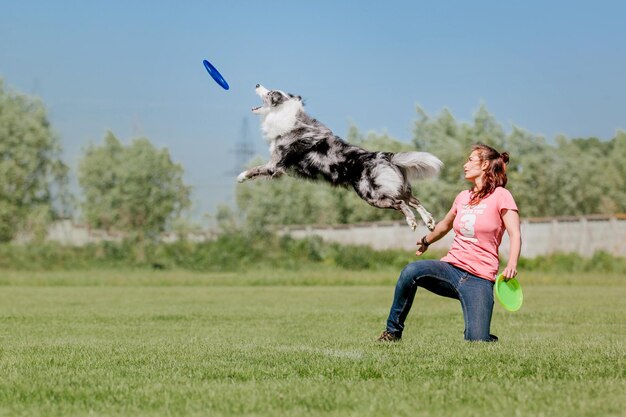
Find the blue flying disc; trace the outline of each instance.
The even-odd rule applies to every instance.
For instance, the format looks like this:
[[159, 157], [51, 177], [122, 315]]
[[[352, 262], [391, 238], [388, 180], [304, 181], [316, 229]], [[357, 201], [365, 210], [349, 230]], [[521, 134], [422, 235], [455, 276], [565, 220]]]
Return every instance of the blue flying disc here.
[[501, 274], [497, 276], [494, 286], [496, 296], [498, 300], [505, 309], [509, 311], [515, 311], [519, 310], [523, 302], [523, 293], [519, 282], [514, 277], [506, 281]]
[[207, 60], [203, 60], [203, 63], [206, 69], [213, 79], [222, 87], [226, 90], [228, 90], [229, 86], [225, 79], [223, 77], [215, 67]]

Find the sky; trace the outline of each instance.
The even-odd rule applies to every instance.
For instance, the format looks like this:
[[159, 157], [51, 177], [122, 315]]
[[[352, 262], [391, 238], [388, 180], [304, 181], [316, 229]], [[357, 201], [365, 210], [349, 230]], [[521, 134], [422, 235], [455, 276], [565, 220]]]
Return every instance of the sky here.
[[[128, 0], [58, 1], [0, 0], [0, 74], [6, 89], [42, 98], [53, 127], [63, 146], [63, 156], [75, 180], [77, 165], [87, 145], [101, 143], [108, 130], [126, 144], [138, 137], [147, 137], [156, 147], [168, 149], [174, 161], [185, 167], [185, 182], [193, 188], [194, 217], [214, 212], [219, 204], [234, 205], [238, 153], [243, 144], [265, 159], [269, 155], [256, 116], [249, 111], [261, 102], [254, 92], [256, 83], [303, 96], [309, 113], [344, 138], [351, 124], [363, 132], [386, 133], [399, 140], [410, 142], [418, 105], [435, 117], [446, 107], [458, 121], [470, 122], [482, 103], [508, 131], [514, 125], [552, 141], [558, 135], [611, 139], [619, 129], [626, 129], [626, 2], [620, 1], [372, 1], [194, 1]], [[201, 62], [206, 59], [216, 66], [231, 87], [225, 91], [210, 78]]]

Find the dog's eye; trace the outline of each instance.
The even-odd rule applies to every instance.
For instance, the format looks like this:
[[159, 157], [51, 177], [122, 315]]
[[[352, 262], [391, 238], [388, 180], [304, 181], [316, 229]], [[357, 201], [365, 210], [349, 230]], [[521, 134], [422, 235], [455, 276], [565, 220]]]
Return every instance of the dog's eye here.
[[270, 96], [272, 104], [277, 104], [281, 102], [283, 97], [281, 93], [276, 91], [273, 91]]

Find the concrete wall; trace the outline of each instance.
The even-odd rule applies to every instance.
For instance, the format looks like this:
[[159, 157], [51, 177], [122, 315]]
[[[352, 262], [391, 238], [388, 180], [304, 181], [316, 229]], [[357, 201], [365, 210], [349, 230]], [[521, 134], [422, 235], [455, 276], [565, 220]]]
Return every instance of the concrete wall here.
[[103, 241], [113, 241], [118, 242], [123, 240], [123, 234], [101, 230], [91, 229], [87, 227], [74, 224], [71, 220], [62, 220], [52, 224], [48, 231], [47, 240], [59, 242], [64, 245], [81, 246], [91, 243], [95, 243]]
[[[596, 251], [602, 250], [617, 256], [626, 256], [626, 215], [609, 216], [563, 217], [556, 218], [522, 219], [522, 256], [529, 258], [557, 252], [577, 253], [583, 256], [590, 256]], [[333, 226], [295, 226], [281, 228], [280, 232], [299, 239], [308, 236], [319, 236], [328, 241], [346, 244], [361, 244], [368, 245], [376, 249], [414, 249], [417, 241], [428, 232], [423, 224], [414, 232], [402, 221]], [[442, 239], [430, 247], [434, 249], [447, 250], [451, 245], [454, 234], [452, 231]], [[500, 251], [504, 258], [508, 257], [509, 245], [508, 237], [505, 231]]]
[[[75, 224], [70, 220], [60, 220], [52, 224], [49, 228], [46, 240], [60, 243], [64, 245], [77, 246], [83, 246], [87, 244], [108, 241], [119, 242], [124, 239], [124, 234], [119, 232], [93, 229], [85, 226]], [[202, 242], [214, 239], [215, 235], [209, 232], [204, 233], [188, 233], [185, 237], [186, 241], [197, 242]], [[179, 235], [175, 233], [163, 233], [160, 237], [161, 242], [171, 243], [180, 239]], [[25, 234], [19, 234], [13, 242], [20, 244], [31, 242], [32, 237]]]

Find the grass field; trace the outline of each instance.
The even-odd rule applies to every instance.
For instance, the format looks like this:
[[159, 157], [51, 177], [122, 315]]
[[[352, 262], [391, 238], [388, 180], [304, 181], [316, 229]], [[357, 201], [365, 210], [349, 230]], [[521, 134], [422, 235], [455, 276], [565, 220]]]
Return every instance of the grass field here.
[[491, 330], [501, 338], [497, 344], [463, 342], [463, 322], [459, 303], [419, 291], [401, 343], [381, 345], [372, 341], [384, 328], [397, 271], [353, 272], [324, 269], [310, 272], [253, 271], [242, 274], [208, 274], [161, 271], [26, 272], [0, 271], [0, 415], [15, 416], [127, 415], [132, 416], [501, 416], [626, 416], [626, 325], [625, 317], [626, 277], [614, 275], [553, 275], [531, 274], [521, 277], [526, 304], [515, 314], [496, 306]]

